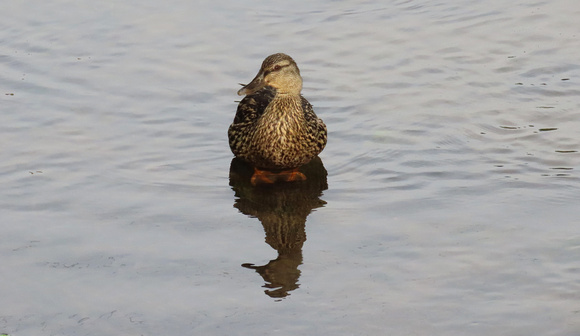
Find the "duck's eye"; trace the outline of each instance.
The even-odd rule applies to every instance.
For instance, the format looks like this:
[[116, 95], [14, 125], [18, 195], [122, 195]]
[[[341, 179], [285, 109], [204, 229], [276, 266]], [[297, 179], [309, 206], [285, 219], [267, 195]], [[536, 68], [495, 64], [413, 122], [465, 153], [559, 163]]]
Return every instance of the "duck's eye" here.
[[275, 65], [272, 70], [275, 71], [279, 71], [282, 67], [279, 65]]

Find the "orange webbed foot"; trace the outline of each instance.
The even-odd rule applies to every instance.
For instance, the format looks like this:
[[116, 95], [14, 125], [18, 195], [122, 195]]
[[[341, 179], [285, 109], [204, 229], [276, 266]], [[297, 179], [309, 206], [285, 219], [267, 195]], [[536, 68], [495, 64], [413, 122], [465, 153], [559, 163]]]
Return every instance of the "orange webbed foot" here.
[[279, 181], [288, 182], [298, 181], [302, 181], [306, 180], [306, 176], [296, 168], [290, 170], [286, 170], [278, 172], [273, 172], [259, 169], [254, 167], [254, 173], [251, 178], [251, 184], [255, 186], [259, 184], [272, 184]]

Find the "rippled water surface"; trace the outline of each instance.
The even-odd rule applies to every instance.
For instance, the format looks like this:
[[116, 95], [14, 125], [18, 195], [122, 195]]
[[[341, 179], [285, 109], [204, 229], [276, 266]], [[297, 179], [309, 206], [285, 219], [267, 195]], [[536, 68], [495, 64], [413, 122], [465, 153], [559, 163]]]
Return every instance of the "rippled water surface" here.
[[[408, 1], [258, 2], [125, 1], [116, 3], [54, 0], [5, 3], [0, 24], [0, 204], [2, 216], [0, 223], [0, 334], [21, 335], [574, 335], [580, 333], [580, 29], [580, 8], [574, 0], [418, 2]], [[232, 159], [225, 134], [236, 110], [238, 83], [246, 83], [254, 77], [264, 56], [285, 51], [297, 61], [304, 79], [303, 93], [329, 128], [329, 142], [320, 159], [305, 167], [307, 182], [256, 188], [247, 182], [250, 168]]]

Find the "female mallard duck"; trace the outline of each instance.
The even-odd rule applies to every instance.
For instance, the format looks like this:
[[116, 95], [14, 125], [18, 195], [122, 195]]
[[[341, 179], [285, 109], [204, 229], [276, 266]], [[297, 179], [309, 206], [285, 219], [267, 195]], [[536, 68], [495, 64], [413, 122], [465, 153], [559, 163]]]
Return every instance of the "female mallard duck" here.
[[258, 73], [254, 79], [238, 91], [238, 95], [246, 95], [240, 102], [233, 122], [228, 130], [229, 144], [233, 154], [254, 166], [255, 172], [252, 181], [272, 182], [279, 179], [288, 181], [305, 179], [304, 175], [296, 169], [309, 162], [323, 150], [327, 141], [327, 129], [322, 120], [317, 117], [308, 101], [301, 95], [302, 79], [296, 63], [289, 55], [278, 53], [269, 56], [264, 60]]

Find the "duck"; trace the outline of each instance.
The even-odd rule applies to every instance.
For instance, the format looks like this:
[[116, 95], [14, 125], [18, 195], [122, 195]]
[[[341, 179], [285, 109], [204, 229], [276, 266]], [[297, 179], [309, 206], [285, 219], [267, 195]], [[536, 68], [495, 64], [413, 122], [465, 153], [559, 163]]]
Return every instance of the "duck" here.
[[319, 155], [327, 144], [327, 126], [315, 113], [311, 104], [301, 94], [303, 83], [298, 66], [291, 57], [283, 53], [276, 53], [265, 58], [255, 78], [248, 84], [239, 89], [237, 94], [245, 97], [239, 102], [234, 119], [228, 130], [229, 147], [234, 155], [254, 167], [254, 174], [251, 179], [253, 185], [259, 182], [272, 183], [278, 181], [299, 181], [307, 178], [297, 170]]

